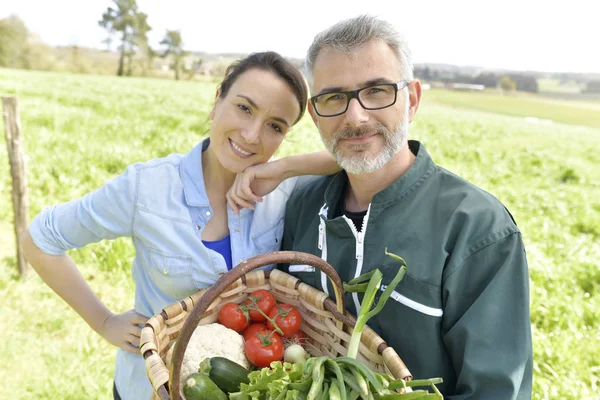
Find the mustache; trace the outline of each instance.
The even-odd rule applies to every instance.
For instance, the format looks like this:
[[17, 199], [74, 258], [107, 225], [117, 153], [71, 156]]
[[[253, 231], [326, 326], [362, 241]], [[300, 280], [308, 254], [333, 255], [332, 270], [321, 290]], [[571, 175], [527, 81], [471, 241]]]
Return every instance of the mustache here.
[[388, 135], [388, 130], [383, 126], [381, 125], [377, 127], [365, 127], [347, 128], [343, 130], [337, 132], [334, 136], [336, 140], [356, 138], [359, 138], [363, 136], [367, 136], [375, 134]]

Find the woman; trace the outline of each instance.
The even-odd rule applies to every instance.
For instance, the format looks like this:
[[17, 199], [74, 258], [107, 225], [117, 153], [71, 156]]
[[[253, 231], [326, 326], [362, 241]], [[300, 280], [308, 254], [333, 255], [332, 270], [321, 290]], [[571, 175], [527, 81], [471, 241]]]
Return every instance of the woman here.
[[[200, 289], [211, 286], [220, 276], [243, 259], [278, 249], [282, 234], [285, 202], [297, 183], [297, 179], [286, 180], [253, 210], [246, 209], [237, 214], [227, 207], [226, 194], [238, 174], [250, 166], [269, 161], [292, 126], [303, 117], [307, 100], [307, 89], [303, 78], [297, 69], [275, 52], [254, 54], [230, 66], [216, 94], [215, 103], [210, 115], [211, 124], [209, 136], [186, 155], [173, 154], [163, 158], [129, 166], [125, 172], [101, 188], [77, 200], [44, 209], [32, 222], [23, 239], [23, 250], [29, 262], [45, 282], [71, 306], [97, 333], [119, 348], [117, 356], [114, 393], [117, 399], [149, 399], [152, 393], [142, 358], [137, 348], [142, 324], [166, 306]], [[112, 239], [123, 236], [131, 237], [136, 251], [132, 271], [136, 287], [134, 309], [116, 315], [95, 295], [65, 251], [104, 239]], [[281, 160], [288, 175], [333, 173], [339, 169], [326, 151]]]

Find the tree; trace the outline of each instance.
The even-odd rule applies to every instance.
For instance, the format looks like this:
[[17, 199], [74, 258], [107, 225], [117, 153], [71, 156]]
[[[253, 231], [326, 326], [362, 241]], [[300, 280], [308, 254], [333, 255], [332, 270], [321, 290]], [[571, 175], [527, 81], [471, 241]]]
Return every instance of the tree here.
[[584, 92], [585, 93], [600, 93], [600, 81], [590, 81], [586, 83], [586, 88]]
[[537, 80], [534, 76], [529, 75], [517, 74], [512, 74], [510, 78], [516, 82], [516, 90], [521, 91], [533, 93], [538, 93], [539, 90]]
[[[136, 0], [112, 0], [116, 7], [108, 7], [98, 24], [107, 30], [110, 36], [119, 34], [121, 42], [119, 48], [120, 54], [117, 75], [121, 77], [124, 73], [131, 74], [132, 60], [137, 48], [143, 43], [147, 43], [147, 34], [151, 29], [147, 21], [147, 14], [140, 12], [137, 5]], [[125, 62], [127, 58], [127, 69], [125, 72]]]
[[506, 75], [501, 78], [500, 83], [499, 83], [502, 90], [506, 93], [513, 91], [516, 89], [516, 83], [510, 76]]
[[183, 43], [180, 31], [172, 30], [167, 30], [165, 36], [160, 44], [166, 47], [162, 54], [162, 57], [167, 57], [171, 55], [173, 60], [172, 67], [175, 72], [175, 79], [179, 81], [179, 76], [180, 70], [182, 66], [182, 62], [184, 58], [188, 53], [183, 48]]
[[487, 88], [494, 88], [498, 87], [499, 79], [495, 74], [491, 73], [482, 73], [475, 77], [472, 81], [473, 84], [478, 84], [483, 85]]
[[0, 66], [12, 68], [23, 68], [24, 61], [24, 57], [26, 53], [26, 49], [28, 44], [29, 32], [24, 23], [20, 18], [14, 15], [12, 15], [4, 19], [0, 20]]
[[38, 36], [30, 32], [23, 21], [14, 14], [8, 17], [0, 20], [0, 67], [32, 69], [52, 69], [55, 60], [53, 52], [49, 46], [42, 42]]

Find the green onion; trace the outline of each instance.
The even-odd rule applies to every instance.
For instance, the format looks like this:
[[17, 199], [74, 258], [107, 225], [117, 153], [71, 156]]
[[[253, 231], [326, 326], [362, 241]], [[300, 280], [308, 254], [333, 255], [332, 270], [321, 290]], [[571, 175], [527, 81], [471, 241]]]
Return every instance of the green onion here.
[[[391, 295], [394, 290], [403, 278], [406, 272], [407, 268], [406, 262], [400, 257], [392, 253], [389, 253], [386, 248], [385, 253], [402, 264], [393, 280], [384, 290], [376, 306], [371, 310], [373, 304], [377, 293], [380, 289], [383, 275], [378, 268], [360, 276], [348, 282], [348, 284], [344, 284], [344, 290], [347, 292], [365, 292], [363, 300], [351, 338], [347, 356], [356, 359], [358, 353], [361, 336], [367, 321], [380, 312]], [[363, 283], [368, 280], [368, 284]]]

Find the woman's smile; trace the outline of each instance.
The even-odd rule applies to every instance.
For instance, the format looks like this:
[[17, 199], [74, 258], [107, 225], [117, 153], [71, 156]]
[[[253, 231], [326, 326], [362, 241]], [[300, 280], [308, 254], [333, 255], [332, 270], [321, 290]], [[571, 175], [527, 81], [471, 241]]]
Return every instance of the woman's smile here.
[[239, 144], [235, 142], [231, 139], [229, 139], [229, 143], [232, 150], [238, 157], [245, 158], [252, 156], [254, 153], [246, 149]]

